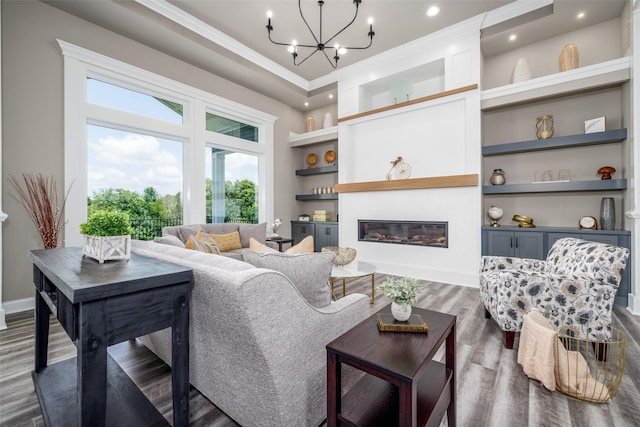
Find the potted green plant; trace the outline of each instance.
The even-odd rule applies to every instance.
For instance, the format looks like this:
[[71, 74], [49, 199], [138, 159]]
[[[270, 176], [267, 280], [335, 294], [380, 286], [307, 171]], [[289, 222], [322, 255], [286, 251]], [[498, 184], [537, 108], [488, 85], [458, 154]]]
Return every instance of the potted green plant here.
[[131, 237], [132, 229], [129, 216], [126, 212], [116, 211], [98, 210], [91, 214], [85, 223], [80, 224], [80, 231], [85, 237], [85, 242], [83, 248], [83, 255], [96, 259], [100, 264], [107, 260], [126, 260], [130, 259]]
[[399, 321], [404, 321], [408, 320], [411, 314], [411, 306], [415, 301], [420, 290], [421, 286], [418, 279], [410, 277], [398, 277], [388, 276], [384, 282], [376, 289], [392, 300], [391, 309], [393, 317]]
[[299, 221], [308, 221], [310, 220], [310, 216], [308, 214], [304, 213], [303, 213], [299, 215]]

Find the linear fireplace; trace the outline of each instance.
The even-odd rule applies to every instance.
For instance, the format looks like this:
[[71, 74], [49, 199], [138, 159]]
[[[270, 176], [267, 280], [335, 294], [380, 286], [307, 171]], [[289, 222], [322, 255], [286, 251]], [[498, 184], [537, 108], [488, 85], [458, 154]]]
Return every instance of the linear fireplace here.
[[448, 222], [420, 221], [367, 220], [358, 220], [358, 240], [361, 241], [398, 244], [418, 246], [431, 246], [448, 248]]

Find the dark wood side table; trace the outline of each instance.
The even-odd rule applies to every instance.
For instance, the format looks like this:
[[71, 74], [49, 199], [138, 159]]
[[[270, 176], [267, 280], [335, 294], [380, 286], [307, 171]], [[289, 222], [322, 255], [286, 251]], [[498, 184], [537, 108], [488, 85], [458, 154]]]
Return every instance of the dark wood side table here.
[[290, 238], [285, 238], [279, 237], [281, 238], [270, 238], [266, 239], [266, 241], [279, 244], [278, 245], [278, 250], [283, 253], [283, 245], [285, 244], [289, 244], [293, 245], [294, 240]]
[[[446, 410], [449, 427], [455, 427], [456, 422], [455, 403], [455, 364], [456, 316], [413, 307], [412, 312], [421, 315], [429, 326], [429, 333], [391, 332], [380, 332], [377, 327], [375, 314], [327, 345], [327, 399], [328, 411], [327, 426], [332, 427], [340, 425], [357, 426], [438, 426]], [[341, 398], [341, 364], [346, 364], [363, 371], [367, 374]], [[446, 363], [441, 363], [431, 360], [446, 339]], [[390, 312], [389, 305], [379, 312]]]
[[[192, 270], [172, 264], [132, 254], [130, 261], [98, 263], [94, 260], [82, 257], [82, 249], [73, 247], [31, 251], [35, 288], [35, 369], [32, 375], [46, 426], [97, 426], [170, 425], [107, 353], [108, 346], [168, 327], [172, 327], [172, 358], [173, 426], [189, 426], [189, 312], [190, 288], [193, 278]], [[78, 357], [47, 366], [49, 314], [55, 315], [71, 339], [76, 343]]]

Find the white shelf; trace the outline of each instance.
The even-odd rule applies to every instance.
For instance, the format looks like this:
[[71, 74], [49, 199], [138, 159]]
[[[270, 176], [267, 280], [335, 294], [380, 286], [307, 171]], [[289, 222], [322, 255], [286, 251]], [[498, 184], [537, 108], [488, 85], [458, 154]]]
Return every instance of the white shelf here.
[[575, 69], [508, 85], [481, 91], [481, 110], [486, 111], [526, 103], [547, 98], [554, 98], [595, 88], [619, 85], [630, 80], [631, 57], [626, 57]]
[[334, 126], [329, 128], [321, 129], [301, 134], [290, 132], [289, 141], [291, 147], [301, 147], [337, 140], [338, 138], [338, 126]]

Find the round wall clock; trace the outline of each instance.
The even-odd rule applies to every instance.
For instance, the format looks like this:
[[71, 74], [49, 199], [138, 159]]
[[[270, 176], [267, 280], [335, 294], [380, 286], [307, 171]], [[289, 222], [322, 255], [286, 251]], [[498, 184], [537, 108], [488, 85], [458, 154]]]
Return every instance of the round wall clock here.
[[579, 228], [582, 229], [589, 229], [596, 230], [598, 229], [597, 222], [596, 218], [592, 216], [585, 216], [579, 219]]

